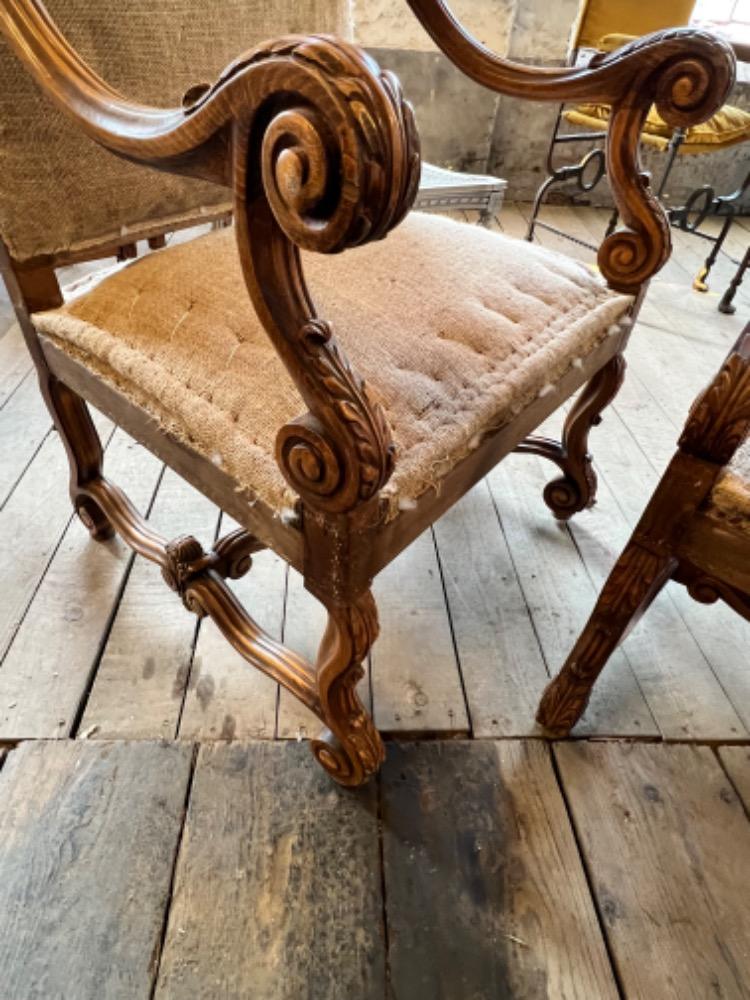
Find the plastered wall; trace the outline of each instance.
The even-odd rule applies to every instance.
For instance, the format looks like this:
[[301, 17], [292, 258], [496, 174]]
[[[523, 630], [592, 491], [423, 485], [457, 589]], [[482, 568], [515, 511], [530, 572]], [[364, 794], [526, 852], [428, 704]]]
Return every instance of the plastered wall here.
[[[355, 40], [369, 49], [381, 65], [397, 72], [417, 113], [425, 158], [451, 169], [494, 173], [508, 179], [510, 198], [530, 200], [544, 175], [547, 148], [557, 110], [555, 106], [496, 96], [468, 80], [439, 52], [412, 13], [405, 0], [352, 0], [352, 21]], [[451, 9], [476, 38], [499, 54], [530, 63], [551, 65], [565, 62], [570, 32], [580, 0], [452, 0]], [[700, 183], [711, 183], [724, 194], [734, 188], [750, 167], [750, 155], [747, 144], [710, 157], [684, 157], [677, 163], [670, 186], [672, 202], [679, 202]], [[732, 102], [750, 108], [750, 82], [737, 87]], [[663, 157], [647, 152], [644, 165], [656, 176], [663, 167]], [[610, 204], [609, 192], [603, 182], [589, 199], [596, 204]], [[578, 151], [571, 148], [561, 152], [573, 158]]]

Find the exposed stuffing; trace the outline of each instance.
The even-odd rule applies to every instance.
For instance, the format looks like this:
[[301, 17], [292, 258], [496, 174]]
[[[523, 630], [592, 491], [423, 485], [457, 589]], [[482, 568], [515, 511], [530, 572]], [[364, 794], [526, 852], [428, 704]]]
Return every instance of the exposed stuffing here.
[[735, 454], [732, 461], [715, 485], [710, 498], [710, 513], [750, 532], [750, 438], [747, 438]]

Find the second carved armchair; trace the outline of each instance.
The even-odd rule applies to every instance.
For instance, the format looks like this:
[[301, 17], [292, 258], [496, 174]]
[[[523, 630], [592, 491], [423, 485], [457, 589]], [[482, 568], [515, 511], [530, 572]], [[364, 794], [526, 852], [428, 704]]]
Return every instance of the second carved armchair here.
[[[673, 127], [699, 123], [720, 108], [734, 79], [732, 51], [708, 34], [687, 30], [657, 34], [579, 68], [533, 68], [502, 61], [465, 34], [440, 0], [409, 0], [415, 13], [446, 55], [482, 85], [523, 99], [604, 102], [612, 107], [607, 146], [608, 169], [623, 224], [599, 249], [601, 278], [560, 254], [449, 220], [409, 213], [419, 180], [419, 145], [413, 117], [396, 80], [354, 45], [330, 35], [286, 35], [290, 29], [346, 31], [346, 2], [255, 4], [258, 25], [248, 27], [242, 4], [173, 2], [133, 10], [74, 0], [49, 5], [83, 54], [73, 49], [38, 0], [0, 0], [0, 24], [8, 41], [0, 61], [3, 164], [0, 216], [3, 269], [47, 402], [70, 458], [70, 500], [95, 540], [115, 532], [154, 563], [191, 612], [210, 616], [244, 658], [285, 686], [319, 717], [325, 729], [312, 748], [318, 761], [339, 783], [357, 786], [380, 767], [382, 741], [357, 695], [357, 681], [378, 628], [372, 578], [512, 449], [546, 455], [560, 470], [545, 492], [554, 515], [564, 519], [593, 502], [596, 482], [588, 452], [588, 433], [620, 386], [629, 331], [647, 282], [669, 257], [669, 228], [638, 166], [638, 137], [652, 102]], [[193, 537], [161, 538], [104, 473], [102, 449], [85, 402], [102, 409], [242, 525], [205, 552]], [[262, 632], [225, 582], [250, 570], [253, 552], [268, 545], [299, 570], [329, 615], [316, 663], [306, 661]], [[234, 225], [133, 261], [72, 302], [63, 301], [54, 269], [70, 262], [120, 254], [141, 238], [158, 247], [170, 230], [232, 215]], [[542, 420], [581, 388], [558, 442], [532, 435]], [[277, 31], [282, 36], [237, 55], [236, 48]]]

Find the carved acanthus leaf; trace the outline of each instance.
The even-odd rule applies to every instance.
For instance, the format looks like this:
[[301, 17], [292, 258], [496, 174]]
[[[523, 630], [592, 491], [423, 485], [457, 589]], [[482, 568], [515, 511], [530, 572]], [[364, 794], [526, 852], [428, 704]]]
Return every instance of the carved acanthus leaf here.
[[[717, 376], [706, 390], [696, 401], [692, 408], [679, 442], [682, 449], [694, 455], [723, 465], [730, 461], [734, 453], [750, 432], [750, 365], [747, 358], [736, 351], [729, 355]], [[750, 335], [745, 336], [750, 347]]]

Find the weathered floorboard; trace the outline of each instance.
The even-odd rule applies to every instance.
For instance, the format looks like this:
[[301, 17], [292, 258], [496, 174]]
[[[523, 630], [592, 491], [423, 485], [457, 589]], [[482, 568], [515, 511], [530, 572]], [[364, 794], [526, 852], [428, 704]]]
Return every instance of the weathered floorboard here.
[[[725, 746], [718, 749], [719, 759], [743, 802], [750, 817], [750, 746]], [[750, 857], [745, 863], [750, 866]]]
[[[230, 645], [211, 619], [202, 622], [193, 660], [179, 731], [180, 737], [205, 740], [224, 739], [273, 739], [275, 734], [278, 687], [276, 683], [242, 658]], [[275, 638], [280, 639], [284, 613], [286, 564], [270, 550], [254, 554], [251, 570], [246, 576], [229, 585], [259, 625]], [[232, 530], [233, 524], [222, 523], [222, 532]]]
[[90, 743], [55, 741], [27, 743], [10, 753], [0, 773], [0, 963], [3, 997], [14, 1000], [39, 1000], [43, 997], [83, 1000], [149, 1000], [175, 856], [180, 835], [192, 753], [190, 746], [147, 743]]
[[[96, 727], [96, 738], [170, 738], [175, 736], [189, 673], [197, 622], [196, 617], [185, 609], [179, 597], [167, 587], [157, 567], [143, 558], [136, 558], [123, 598], [120, 604], [100, 663], [81, 725], [84, 732]], [[219, 515], [214, 505], [168, 468], [160, 484], [150, 517], [156, 529], [167, 538], [193, 534], [208, 549], [214, 540]]]
[[432, 532], [428, 530], [421, 535], [376, 578], [373, 589], [378, 605], [381, 629], [380, 635], [371, 652], [374, 719], [378, 728], [386, 732], [407, 733], [415, 731], [466, 734], [469, 730], [469, 722], [447, 614], [445, 597]]
[[0, 509], [53, 426], [52, 421], [40, 393], [38, 379], [30, 372], [0, 411]]
[[382, 823], [392, 1000], [452, 1000], [545, 997], [607, 1000], [618, 996], [583, 871], [550, 760], [548, 747], [539, 741], [391, 743], [382, 776]]
[[16, 390], [32, 367], [31, 359], [19, 326], [15, 322], [0, 337], [0, 409], [4, 406], [8, 399]]
[[[0, 513], [0, 538], [3, 550], [3, 557], [0, 566], [0, 662], [4, 656], [22, 620], [28, 605], [73, 514], [68, 491], [68, 460], [57, 434], [50, 434]], [[94, 421], [100, 434], [109, 436], [113, 425], [94, 412]]]
[[596, 743], [564, 743], [556, 747], [563, 785], [585, 856], [612, 953], [628, 1000], [700, 1000], [710, 996], [734, 1000], [750, 997], [750, 911], [746, 905], [750, 890], [750, 825], [740, 802], [710, 748], [685, 745]]
[[484, 480], [435, 524], [435, 533], [474, 737], [521, 736], [533, 732], [535, 711], [541, 692], [549, 679], [539, 644], [505, 538], [500, 527], [487, 484]]
[[[542, 501], [543, 486], [555, 475], [552, 465], [532, 455], [511, 455], [487, 477], [500, 514], [502, 524], [549, 670], [555, 674], [568, 654], [584, 625], [596, 598], [596, 592], [568, 530], [555, 521]], [[585, 716], [577, 729], [578, 735], [659, 735], [659, 731], [630, 666], [621, 650], [611, 657], [609, 667], [595, 687]]]
[[198, 758], [182, 850], [177, 865], [173, 899], [156, 995], [157, 1000], [328, 1000], [382, 1000], [386, 989], [379, 864], [377, 812], [373, 784], [355, 793], [335, 787], [315, 763], [306, 746], [286, 741], [203, 745]]
[[[69, 735], [98, 657], [102, 641], [132, 559], [131, 550], [117, 538], [103, 543], [94, 542], [77, 518], [71, 519], [11, 646], [0, 671], [0, 739], [64, 737]], [[118, 429], [106, 453], [107, 472], [121, 485], [137, 506], [147, 511], [162, 467], [156, 458]]]

